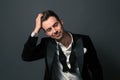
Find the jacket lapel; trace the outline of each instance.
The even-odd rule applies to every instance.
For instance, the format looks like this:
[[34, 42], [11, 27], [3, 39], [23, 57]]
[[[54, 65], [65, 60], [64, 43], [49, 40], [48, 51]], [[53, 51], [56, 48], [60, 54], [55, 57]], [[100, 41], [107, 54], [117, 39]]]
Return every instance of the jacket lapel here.
[[47, 60], [48, 66], [48, 70], [51, 70], [52, 63], [54, 58], [54, 53], [55, 55], [57, 48], [56, 50], [56, 45], [54, 40], [52, 40], [48, 42], [47, 51]]
[[73, 35], [74, 44], [73, 42], [74, 46], [73, 47], [73, 51], [74, 51], [77, 58], [77, 60], [80, 72], [82, 73], [83, 65], [84, 56], [83, 45], [82, 39], [80, 37]]

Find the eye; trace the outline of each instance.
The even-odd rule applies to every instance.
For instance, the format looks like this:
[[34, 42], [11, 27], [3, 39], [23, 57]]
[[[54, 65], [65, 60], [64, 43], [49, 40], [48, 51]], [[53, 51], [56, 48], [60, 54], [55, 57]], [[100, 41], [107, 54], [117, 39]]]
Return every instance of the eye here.
[[58, 26], [58, 22], [56, 22], [53, 26], [53, 27], [57, 27]]
[[50, 32], [51, 30], [51, 28], [49, 28], [45, 30], [47, 31], [45, 32]]

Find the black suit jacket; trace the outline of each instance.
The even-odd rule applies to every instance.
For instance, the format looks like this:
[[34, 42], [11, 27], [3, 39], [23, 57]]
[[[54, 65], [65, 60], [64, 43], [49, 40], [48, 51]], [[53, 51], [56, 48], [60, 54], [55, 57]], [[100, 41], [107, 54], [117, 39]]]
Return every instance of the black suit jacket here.
[[[103, 80], [103, 74], [101, 66], [99, 61], [97, 57], [96, 51], [93, 45], [91, 40], [90, 40], [89, 36], [77, 34], [71, 34], [73, 35], [74, 47], [75, 54], [77, 57], [77, 58], [79, 69], [83, 78], [83, 80]], [[46, 67], [44, 80], [51, 80], [52, 63], [54, 55], [55, 54], [57, 49], [56, 48], [56, 44], [55, 40], [49, 37], [42, 38], [40, 44], [36, 45], [37, 43], [37, 41], [38, 37], [29, 37], [29, 38], [25, 44], [24, 47], [22, 54], [22, 59], [25, 61], [33, 61], [39, 59], [45, 58], [45, 61]], [[86, 48], [88, 52], [84, 53], [83, 48]]]

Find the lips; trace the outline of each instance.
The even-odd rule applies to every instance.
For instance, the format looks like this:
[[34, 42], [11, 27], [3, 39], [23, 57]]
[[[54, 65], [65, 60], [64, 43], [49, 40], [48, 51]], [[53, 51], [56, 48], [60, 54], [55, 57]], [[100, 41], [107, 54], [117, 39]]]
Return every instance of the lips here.
[[61, 32], [58, 32], [58, 33], [53, 36], [57, 38], [61, 37]]
[[60, 35], [60, 33], [59, 33], [55, 35], [55, 37], [59, 37]]

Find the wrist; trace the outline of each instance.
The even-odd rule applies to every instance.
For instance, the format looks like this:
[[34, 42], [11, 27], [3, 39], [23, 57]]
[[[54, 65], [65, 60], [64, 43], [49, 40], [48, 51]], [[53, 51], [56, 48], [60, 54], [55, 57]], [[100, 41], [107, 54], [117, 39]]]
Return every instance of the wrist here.
[[38, 33], [33, 31], [31, 34], [31, 37], [38, 37]]

